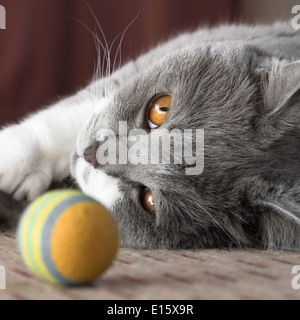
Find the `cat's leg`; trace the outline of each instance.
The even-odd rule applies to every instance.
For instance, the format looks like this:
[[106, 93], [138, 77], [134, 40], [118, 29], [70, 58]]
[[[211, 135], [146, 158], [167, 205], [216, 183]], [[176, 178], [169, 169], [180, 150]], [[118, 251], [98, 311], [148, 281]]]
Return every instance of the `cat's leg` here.
[[77, 134], [87, 117], [90, 113], [92, 108], [89, 97], [89, 90], [86, 89], [71, 97], [63, 100], [55, 104], [49, 108], [36, 113], [18, 124], [12, 125], [5, 128], [0, 131], [0, 190], [13, 195], [15, 199], [19, 200], [26, 197], [30, 200], [37, 196], [48, 188], [52, 180], [61, 181], [69, 175], [69, 155], [74, 145]]

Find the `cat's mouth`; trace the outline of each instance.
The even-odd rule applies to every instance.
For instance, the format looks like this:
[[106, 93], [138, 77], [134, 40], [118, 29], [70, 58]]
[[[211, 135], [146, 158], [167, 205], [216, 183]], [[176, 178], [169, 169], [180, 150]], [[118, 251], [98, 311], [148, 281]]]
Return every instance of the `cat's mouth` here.
[[75, 150], [71, 153], [70, 164], [70, 170], [71, 174], [75, 179], [76, 173], [75, 175], [76, 170], [76, 167], [78, 160], [82, 159], [87, 165], [92, 166], [96, 169], [98, 166], [97, 157], [96, 159], [96, 154], [98, 146], [98, 142], [97, 144], [94, 144], [90, 147], [86, 149], [82, 155], [78, 154], [76, 150]]
[[92, 164], [88, 162], [85, 155], [78, 153], [74, 150], [71, 155], [70, 164], [70, 171], [72, 176], [76, 181], [81, 190], [86, 194], [92, 197], [103, 204], [105, 206], [110, 209], [115, 205], [116, 201], [122, 197], [122, 194], [119, 189], [118, 185], [119, 179], [109, 176], [101, 170], [93, 170]]

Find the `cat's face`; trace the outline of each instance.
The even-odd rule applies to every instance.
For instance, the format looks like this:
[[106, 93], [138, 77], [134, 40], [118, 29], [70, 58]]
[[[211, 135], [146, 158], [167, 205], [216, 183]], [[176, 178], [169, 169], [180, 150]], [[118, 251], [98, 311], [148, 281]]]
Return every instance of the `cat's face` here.
[[[255, 215], [244, 210], [247, 206], [247, 194], [249, 186], [245, 181], [254, 178], [260, 156], [257, 128], [262, 100], [259, 96], [260, 84], [253, 72], [253, 53], [248, 47], [225, 45], [193, 47], [172, 53], [135, 74], [126, 83], [122, 83], [104, 98], [92, 100], [96, 105], [94, 113], [79, 134], [76, 147], [76, 156], [72, 156], [71, 171], [77, 182], [84, 192], [100, 201], [109, 208], [118, 221], [123, 246], [147, 248], [168, 248], [207, 247], [234, 244], [247, 244], [255, 226]], [[183, 159], [182, 164], [152, 164], [149, 155], [149, 162], [144, 164], [120, 163], [118, 149], [121, 136], [119, 131], [120, 121], [126, 121], [127, 133], [135, 129], [144, 129], [143, 133], [150, 139], [151, 132], [156, 133], [164, 129], [167, 136], [171, 130], [204, 129], [204, 171], [193, 175], [185, 174], [190, 164]], [[82, 156], [85, 151], [97, 141], [103, 142], [104, 132], [114, 133], [116, 139], [106, 145], [108, 150], [116, 150], [116, 164], [99, 164], [95, 167]], [[170, 106], [161, 124], [152, 128], [149, 110], [155, 99], [169, 96]], [[150, 211], [145, 205], [145, 197], [151, 194], [155, 202]], [[128, 142], [128, 157], [130, 148], [132, 142]], [[192, 136], [195, 143], [196, 136]]]

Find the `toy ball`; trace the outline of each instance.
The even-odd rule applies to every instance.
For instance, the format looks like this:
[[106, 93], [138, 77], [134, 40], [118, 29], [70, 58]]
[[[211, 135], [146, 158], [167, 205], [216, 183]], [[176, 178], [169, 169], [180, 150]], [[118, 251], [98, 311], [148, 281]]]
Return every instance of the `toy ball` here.
[[116, 255], [119, 245], [119, 234], [116, 221], [107, 209], [90, 197], [74, 190], [63, 189], [50, 191], [37, 198], [25, 209], [20, 219], [17, 232], [18, 246], [25, 264], [33, 273], [50, 282], [66, 285], [78, 285], [88, 283], [105, 271], [112, 263]]

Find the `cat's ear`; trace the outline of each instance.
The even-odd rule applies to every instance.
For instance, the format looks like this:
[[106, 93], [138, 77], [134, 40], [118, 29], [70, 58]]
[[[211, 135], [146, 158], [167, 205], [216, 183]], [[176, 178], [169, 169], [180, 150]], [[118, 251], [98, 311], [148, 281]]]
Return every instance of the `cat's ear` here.
[[270, 67], [263, 68], [257, 68], [255, 73], [260, 75], [261, 79], [262, 87], [263, 103], [264, 101], [265, 110], [268, 115], [272, 115], [277, 113], [281, 111], [285, 106], [289, 105], [289, 102], [293, 99], [300, 88], [300, 61], [290, 62], [278, 60], [271, 60]]

